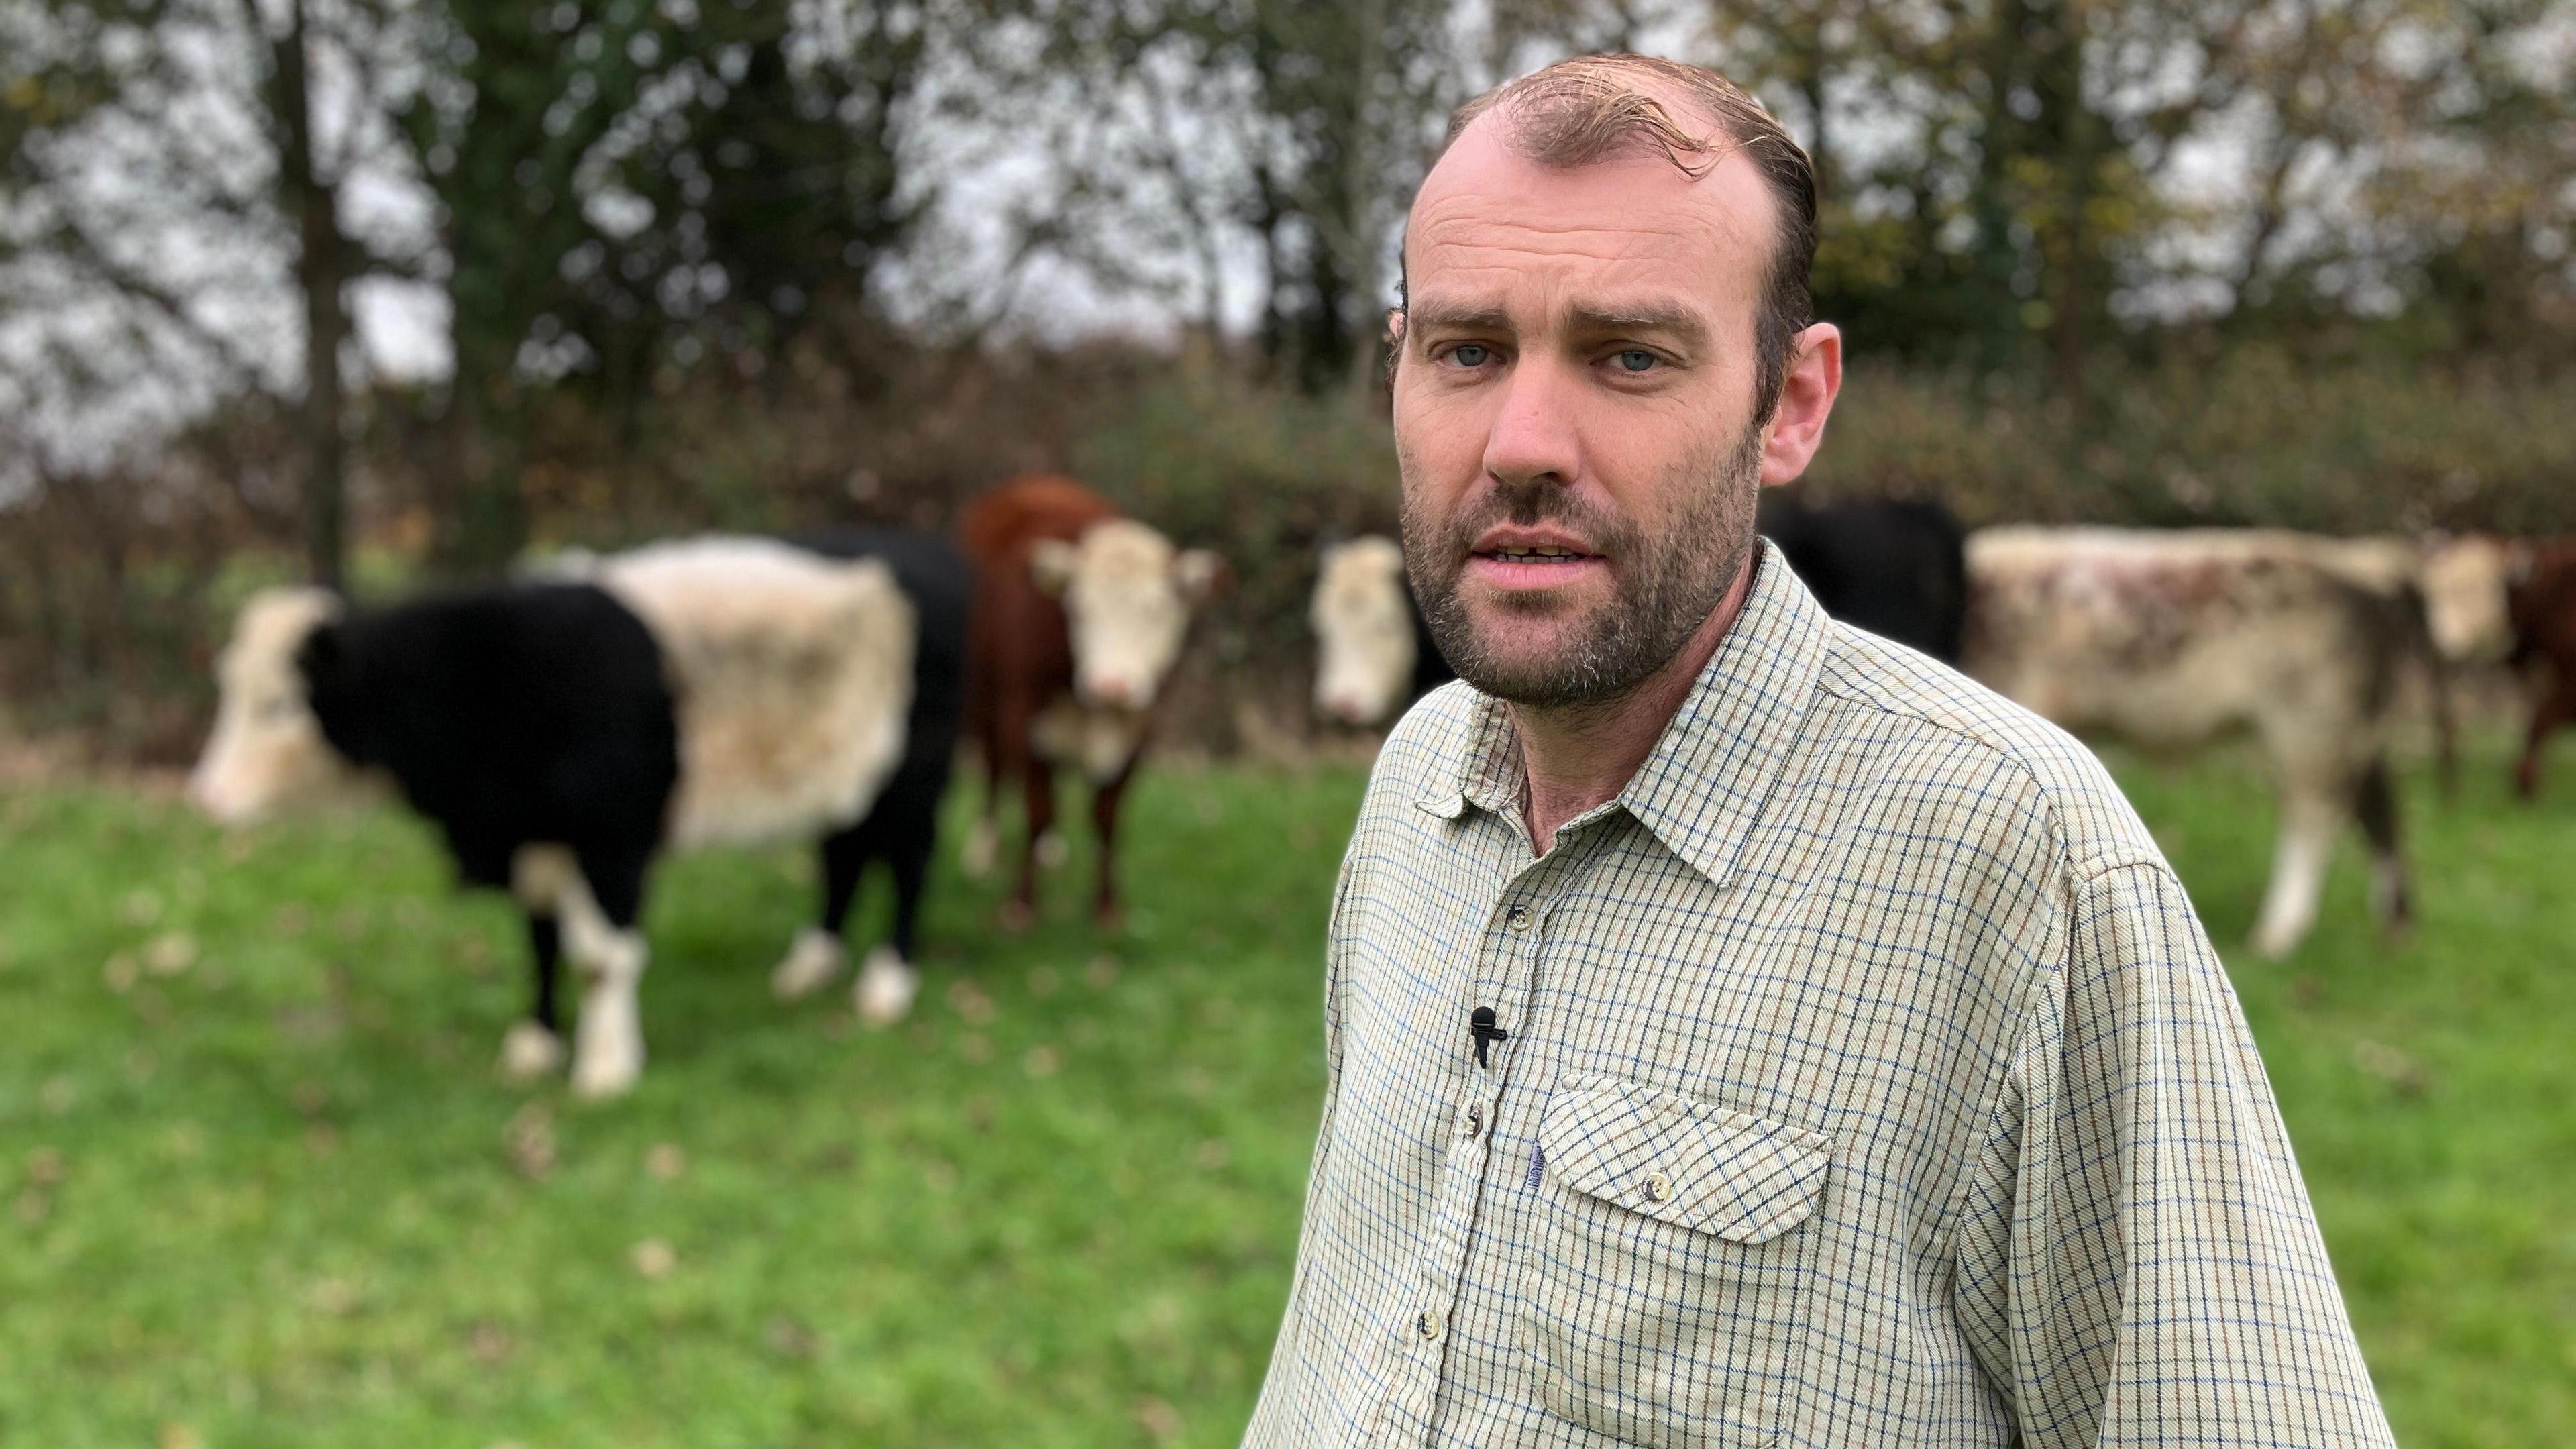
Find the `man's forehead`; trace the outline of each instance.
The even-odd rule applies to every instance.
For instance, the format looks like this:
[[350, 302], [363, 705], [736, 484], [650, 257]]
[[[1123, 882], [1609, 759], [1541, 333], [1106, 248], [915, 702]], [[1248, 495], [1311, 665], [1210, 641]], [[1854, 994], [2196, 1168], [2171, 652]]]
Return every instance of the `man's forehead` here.
[[1427, 176], [1409, 216], [1405, 240], [1407, 273], [1417, 296], [1452, 278], [1463, 292], [1490, 290], [1525, 274], [1581, 276], [1618, 291], [1733, 274], [1749, 282], [1764, 267], [1777, 235], [1773, 198], [1758, 169], [1739, 151], [1731, 150], [1703, 174], [1693, 178], [1658, 151], [1622, 154], [1574, 167], [1543, 166], [1514, 150], [1491, 116], [1470, 127]]

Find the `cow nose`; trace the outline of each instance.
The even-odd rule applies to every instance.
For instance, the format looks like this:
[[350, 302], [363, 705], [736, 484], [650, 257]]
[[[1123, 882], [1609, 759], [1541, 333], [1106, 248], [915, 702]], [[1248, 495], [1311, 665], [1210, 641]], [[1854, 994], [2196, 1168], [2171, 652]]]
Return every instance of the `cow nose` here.
[[1112, 708], [1125, 708], [1130, 704], [1133, 691], [1128, 680], [1113, 677], [1096, 681], [1093, 691], [1094, 696], [1101, 705]]

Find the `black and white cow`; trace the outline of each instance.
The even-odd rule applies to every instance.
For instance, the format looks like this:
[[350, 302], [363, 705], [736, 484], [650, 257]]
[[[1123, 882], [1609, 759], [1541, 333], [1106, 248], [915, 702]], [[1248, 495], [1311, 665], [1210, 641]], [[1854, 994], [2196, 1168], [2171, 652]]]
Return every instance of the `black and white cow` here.
[[[385, 777], [442, 833], [464, 883], [510, 889], [527, 911], [535, 967], [532, 1017], [510, 1028], [502, 1063], [513, 1075], [536, 1076], [562, 1061], [554, 996], [557, 958], [569, 959], [583, 988], [572, 1052], [572, 1086], [583, 1095], [611, 1095], [632, 1086], [644, 1058], [636, 995], [648, 952], [637, 926], [649, 864], [663, 849], [864, 833], [871, 808], [908, 762], [907, 724], [914, 711], [918, 614], [887, 561], [836, 559], [774, 541], [726, 537], [663, 545], [576, 565], [571, 572], [354, 614], [319, 590], [266, 591], [246, 605], [222, 662], [218, 722], [190, 785], [191, 800], [218, 820], [237, 823], [366, 775]], [[901, 955], [873, 953], [857, 994], [861, 1011], [882, 1021], [906, 1011], [918, 979]], [[775, 978], [783, 990], [818, 985], [835, 961], [802, 938]], [[851, 882], [868, 854], [851, 845], [839, 865]]]
[[1400, 544], [1382, 535], [1368, 535], [1324, 547], [1309, 619], [1319, 642], [1313, 708], [1328, 721], [1369, 729], [1391, 723], [1408, 705], [1455, 676], [1436, 646], [1410, 590]]
[[1786, 492], [1767, 489], [1760, 500], [1758, 529], [1778, 545], [1789, 566], [1833, 619], [1911, 647], [1953, 666], [1960, 662], [1968, 599], [1964, 533], [1957, 519], [1938, 503], [1906, 500], [1866, 500], [1810, 506]]

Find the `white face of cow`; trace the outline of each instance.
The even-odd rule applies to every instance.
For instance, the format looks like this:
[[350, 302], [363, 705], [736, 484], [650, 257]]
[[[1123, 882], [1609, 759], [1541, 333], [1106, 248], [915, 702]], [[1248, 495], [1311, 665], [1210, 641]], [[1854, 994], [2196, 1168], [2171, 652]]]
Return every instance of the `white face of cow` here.
[[1405, 702], [1413, 681], [1419, 648], [1400, 547], [1392, 539], [1370, 536], [1325, 548], [1309, 616], [1320, 646], [1313, 706], [1324, 717], [1355, 727], [1385, 723]]
[[330, 593], [310, 589], [274, 589], [255, 595], [242, 609], [233, 638], [218, 663], [220, 694], [216, 724], [186, 789], [190, 802], [212, 819], [227, 825], [246, 823], [288, 803], [330, 792], [350, 780], [352, 772], [326, 741], [308, 703], [296, 654], [315, 628], [338, 617], [341, 605]]
[[2445, 659], [2456, 663], [2489, 662], [2502, 659], [2512, 645], [2507, 589], [2516, 566], [2513, 550], [2500, 540], [2473, 535], [2434, 547], [2423, 564], [2420, 581], [2434, 645]]
[[1157, 530], [1133, 520], [1115, 519], [1093, 525], [1077, 543], [1042, 538], [1032, 550], [1030, 565], [1038, 587], [1061, 598], [1069, 618], [1077, 697], [1089, 707], [1140, 712], [1150, 705], [1181, 652], [1192, 609], [1212, 594], [1223, 568], [1217, 556], [1202, 550], [1177, 551]]

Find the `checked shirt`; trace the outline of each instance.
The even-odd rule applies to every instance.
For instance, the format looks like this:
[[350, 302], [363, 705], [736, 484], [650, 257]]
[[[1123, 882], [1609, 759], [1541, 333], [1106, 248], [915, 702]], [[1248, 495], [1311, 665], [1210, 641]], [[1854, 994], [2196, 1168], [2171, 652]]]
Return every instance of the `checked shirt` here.
[[[1503, 708], [1461, 683], [1422, 701], [1385, 744], [1343, 870], [1328, 937], [1326, 1097], [1293, 1287], [1247, 1446], [1763, 1446], [2386, 1445], [2391, 1443], [2256, 1051], [2219, 962], [2168, 864], [2099, 764], [2069, 737], [1926, 658], [1831, 622], [1766, 543], [1748, 604], [1646, 763], [1618, 798], [1574, 820], [1534, 859], [1521, 814], [1523, 766]], [[1478, 1006], [1494, 1011], [1482, 1061], [1469, 1022]]]

